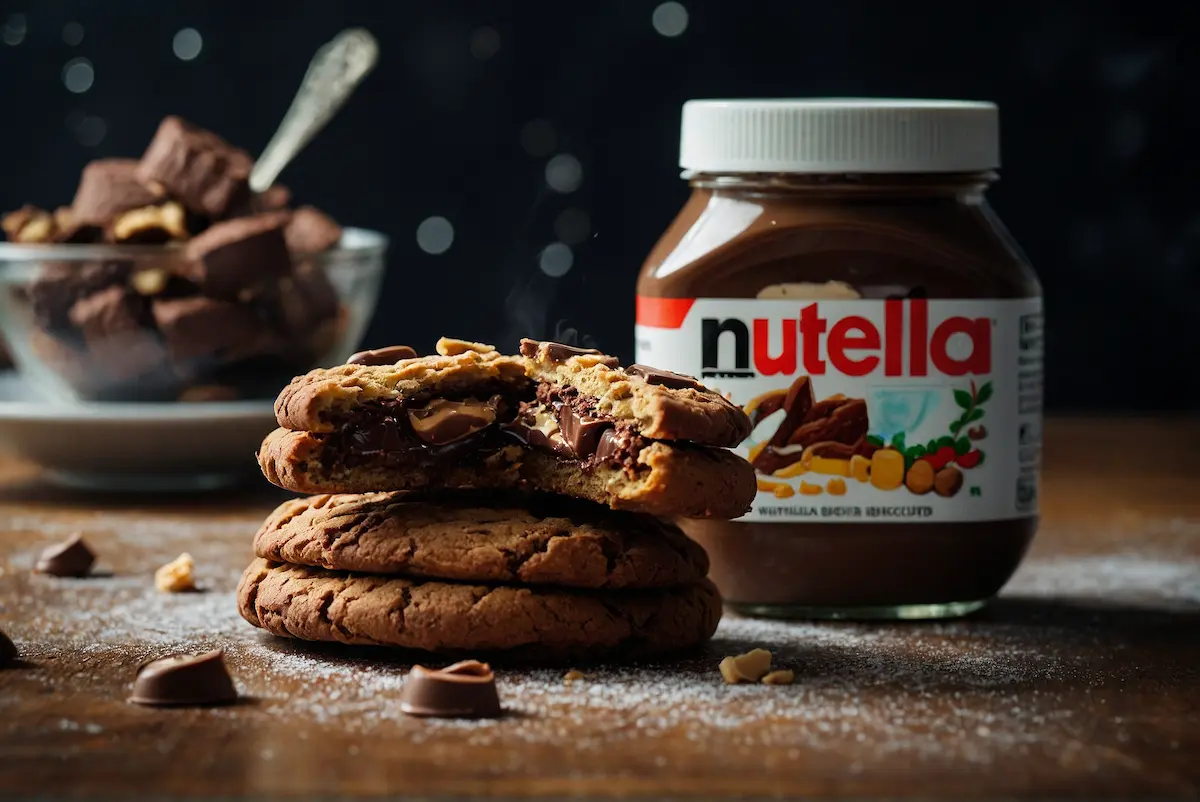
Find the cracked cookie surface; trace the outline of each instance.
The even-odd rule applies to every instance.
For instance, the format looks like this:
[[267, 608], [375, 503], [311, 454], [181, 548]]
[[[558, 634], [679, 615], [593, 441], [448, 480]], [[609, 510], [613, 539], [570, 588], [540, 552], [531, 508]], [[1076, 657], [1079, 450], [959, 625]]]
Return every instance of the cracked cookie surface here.
[[530, 377], [541, 383], [572, 391], [589, 400], [587, 405], [600, 414], [616, 420], [629, 422], [639, 435], [656, 440], [680, 440], [718, 447], [735, 447], [751, 433], [751, 423], [741, 408], [693, 378], [638, 365], [621, 367], [615, 358], [596, 352], [571, 348], [558, 343], [523, 339], [520, 346]]
[[504, 389], [518, 394], [528, 389], [525, 363], [521, 358], [501, 355], [491, 346], [441, 338], [437, 354], [409, 359], [402, 359], [391, 365], [365, 365], [349, 364], [315, 370], [294, 379], [277, 397], [274, 408], [280, 427], [297, 431], [330, 432], [337, 428], [336, 421], [364, 404], [375, 403], [395, 403], [401, 405], [413, 399], [434, 396], [456, 396], [486, 388], [489, 392]]
[[709, 564], [702, 548], [685, 537], [678, 527], [650, 516], [622, 513], [560, 497], [462, 491], [423, 498], [401, 493], [321, 495], [284, 502], [268, 517], [254, 539], [255, 555], [269, 560], [336, 570], [479, 582], [515, 582], [587, 588], [654, 588], [689, 584], [704, 578]]
[[384, 645], [449, 654], [464, 652], [501, 653], [524, 659], [600, 659], [606, 661], [661, 654], [696, 646], [711, 637], [721, 616], [720, 598], [714, 586], [706, 580], [666, 590], [580, 591], [552, 588], [454, 583], [341, 572], [275, 563], [259, 558], [246, 569], [238, 588], [239, 612], [248, 622], [277, 635], [305, 640], [338, 642], [355, 645]]

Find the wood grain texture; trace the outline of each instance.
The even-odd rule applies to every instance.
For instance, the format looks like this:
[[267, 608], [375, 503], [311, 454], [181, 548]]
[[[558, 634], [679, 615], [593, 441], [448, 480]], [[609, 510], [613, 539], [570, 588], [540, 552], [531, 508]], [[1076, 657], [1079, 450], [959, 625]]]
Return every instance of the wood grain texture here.
[[[0, 673], [0, 798], [102, 794], [122, 798], [400, 795], [750, 797], [983, 799], [1017, 797], [1200, 795], [1200, 443], [1200, 422], [1057, 420], [1048, 424], [1043, 528], [1024, 567], [991, 609], [968, 621], [918, 625], [767, 623], [727, 618], [706, 652], [665, 664], [595, 671], [567, 686], [558, 671], [497, 666], [501, 697], [513, 713], [501, 721], [472, 723], [415, 720], [398, 713], [397, 696], [411, 654], [293, 644], [263, 635], [238, 618], [232, 593], [259, 523], [283, 496], [268, 491], [190, 499], [80, 496], [50, 489], [29, 466], [0, 462], [0, 625], [20, 647], [24, 662]], [[136, 666], [148, 656], [222, 646], [246, 703], [224, 709], [148, 710], [125, 702]], [[43, 546], [82, 530], [107, 574], [81, 581], [34, 576], [29, 569]], [[798, 676], [794, 686], [723, 686], [715, 667], [721, 656], [763, 645]], [[184, 550], [195, 558], [202, 594], [164, 595], [153, 590], [153, 571]]]

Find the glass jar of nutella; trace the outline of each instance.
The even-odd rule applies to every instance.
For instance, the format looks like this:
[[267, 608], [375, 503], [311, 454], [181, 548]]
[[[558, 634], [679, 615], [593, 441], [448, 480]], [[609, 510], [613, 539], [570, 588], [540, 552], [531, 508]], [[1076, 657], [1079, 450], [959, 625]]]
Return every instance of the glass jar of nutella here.
[[683, 108], [681, 163], [693, 194], [642, 267], [637, 290], [636, 361], [698, 377], [744, 407], [756, 429], [738, 451], [758, 469], [759, 491], [752, 511], [736, 521], [680, 521], [711, 556], [713, 577], [732, 609], [750, 615], [830, 618], [933, 618], [967, 614], [983, 606], [1010, 579], [1037, 527], [1042, 395], [1042, 301], [1037, 277], [983, 197], [999, 166], [998, 109], [990, 103], [912, 100], [689, 101]]

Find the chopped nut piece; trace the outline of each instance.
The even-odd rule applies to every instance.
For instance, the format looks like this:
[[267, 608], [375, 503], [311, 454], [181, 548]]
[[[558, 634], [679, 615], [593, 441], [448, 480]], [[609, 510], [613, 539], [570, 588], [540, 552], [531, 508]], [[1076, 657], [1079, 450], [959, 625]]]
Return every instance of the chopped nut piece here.
[[42, 243], [51, 241], [56, 233], [55, 219], [49, 212], [30, 205], [26, 205], [20, 209], [5, 215], [0, 219], [0, 227], [11, 241], [21, 243]]
[[582, 680], [586, 678], [586, 675], [582, 672], [575, 669], [571, 669], [564, 675], [563, 680], [564, 684], [569, 684], [573, 682]]
[[950, 465], [943, 468], [937, 472], [934, 478], [934, 488], [939, 495], [946, 497], [951, 497], [958, 493], [962, 486], [963, 482], [963, 475], [960, 469], [955, 466]]
[[935, 473], [933, 466], [927, 460], [917, 459], [908, 470], [905, 479], [905, 484], [911, 492], [921, 495], [928, 493], [934, 487]]
[[746, 653], [736, 656], [726, 656], [719, 665], [720, 672], [726, 684], [736, 684], [740, 682], [757, 682], [770, 672], [772, 653], [759, 647]]
[[789, 669], [779, 669], [767, 673], [761, 680], [763, 684], [772, 685], [791, 685], [794, 681], [794, 672]]
[[864, 456], [859, 454], [854, 454], [850, 460], [850, 475], [858, 481], [864, 483], [869, 480], [869, 472], [871, 460]]
[[782, 482], [775, 482], [761, 478], [757, 478], [757, 486], [759, 490], [772, 493], [778, 498], [782, 499], [791, 497], [795, 495], [795, 491], [790, 484]]
[[167, 286], [169, 275], [166, 270], [159, 268], [153, 268], [137, 272], [132, 275], [130, 281], [133, 287], [138, 294], [145, 296], [157, 295], [163, 292]]
[[188, 238], [185, 209], [177, 202], [168, 202], [158, 206], [147, 206], [131, 210], [122, 214], [115, 219], [112, 225], [113, 238], [118, 242], [160, 243], [172, 240], [182, 240]]
[[190, 554], [184, 553], [173, 561], [159, 568], [155, 574], [155, 586], [158, 591], [176, 593], [196, 590], [193, 573], [194, 562]]
[[488, 353], [495, 352], [496, 349], [492, 346], [480, 343], [442, 337], [438, 341], [435, 346], [438, 354], [445, 356], [455, 356], [469, 351], [473, 351], [479, 353]]

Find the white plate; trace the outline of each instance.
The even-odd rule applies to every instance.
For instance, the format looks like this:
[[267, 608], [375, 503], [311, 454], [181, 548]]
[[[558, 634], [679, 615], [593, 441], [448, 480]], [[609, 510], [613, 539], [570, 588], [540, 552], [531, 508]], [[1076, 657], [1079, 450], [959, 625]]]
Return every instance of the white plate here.
[[207, 489], [228, 485], [257, 473], [255, 453], [262, 440], [276, 425], [271, 401], [143, 404], [109, 403], [51, 404], [39, 399], [16, 375], [0, 373], [0, 449], [27, 459], [45, 468], [50, 479], [66, 485], [96, 489], [143, 491]]

